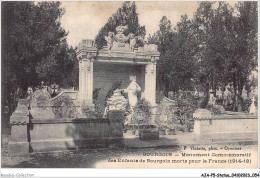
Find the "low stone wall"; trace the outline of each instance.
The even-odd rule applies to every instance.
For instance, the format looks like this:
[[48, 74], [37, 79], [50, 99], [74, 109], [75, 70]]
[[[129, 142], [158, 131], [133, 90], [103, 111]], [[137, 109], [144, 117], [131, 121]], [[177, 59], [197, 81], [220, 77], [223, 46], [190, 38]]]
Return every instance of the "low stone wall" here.
[[204, 111], [198, 111], [201, 113], [196, 112], [193, 116], [195, 116], [194, 119], [194, 132], [197, 134], [209, 134], [213, 133], [217, 134], [226, 133], [257, 133], [258, 131], [258, 117], [254, 115], [248, 115], [240, 113], [233, 115], [224, 114], [220, 115], [212, 115], [203, 110]]
[[52, 150], [73, 149], [95, 148], [102, 147], [108, 147], [109, 129], [109, 119], [71, 119], [65, 120], [67, 119], [53, 120], [44, 120], [32, 119], [32, 128], [30, 128], [30, 145], [33, 151], [48, 151]]
[[12, 115], [11, 120], [12, 129], [11, 136], [8, 147], [9, 153], [21, 153], [38, 152], [60, 150], [82, 149], [95, 148], [105, 148], [124, 147], [123, 128], [123, 122], [124, 116], [122, 112], [118, 111], [110, 111], [107, 118], [93, 119], [82, 118], [72, 119], [42, 119], [30, 117], [28, 110], [26, 101], [20, 102], [17, 109]]

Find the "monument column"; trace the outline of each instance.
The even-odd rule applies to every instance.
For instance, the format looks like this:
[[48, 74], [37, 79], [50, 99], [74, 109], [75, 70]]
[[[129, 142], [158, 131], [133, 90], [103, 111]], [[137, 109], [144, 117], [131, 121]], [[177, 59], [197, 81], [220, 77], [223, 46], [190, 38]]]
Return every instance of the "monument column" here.
[[92, 104], [93, 98], [93, 64], [94, 58], [91, 53], [88, 53], [87, 58], [87, 67], [85, 81], [86, 79], [86, 103], [91, 104]]
[[82, 40], [80, 44], [78, 45], [77, 56], [79, 60], [79, 98], [82, 103], [83, 101], [88, 104], [92, 104], [93, 100], [93, 62], [96, 56], [97, 52], [97, 50], [94, 44], [94, 41], [92, 40]]
[[152, 106], [155, 105], [156, 99], [156, 61], [152, 59], [151, 62], [146, 65], [145, 70], [145, 98], [150, 102]]
[[151, 68], [151, 87], [152, 85], [151, 89], [152, 91], [151, 90], [152, 96], [152, 102], [153, 100], [152, 104], [155, 104], [156, 102], [156, 61], [154, 61], [156, 60], [152, 61]]
[[90, 90], [89, 88], [90, 92], [89, 95], [90, 95], [89, 99], [89, 103], [93, 103], [93, 63], [94, 59], [92, 55], [90, 61], [89, 59], [90, 65], [90, 88], [89, 86]]
[[87, 75], [87, 61], [88, 63], [87, 59], [82, 59], [82, 77], [81, 81], [82, 83], [81, 98], [82, 96], [81, 100], [84, 101], [86, 100], [86, 97], [87, 93], [86, 95], [87, 81], [87, 77], [86, 79]]
[[82, 66], [82, 60], [79, 60], [79, 97], [80, 101], [82, 98], [82, 94], [83, 88], [82, 89], [83, 84], [82, 86], [82, 80], [83, 76], [81, 75], [83, 75]]
[[151, 81], [150, 75], [150, 71], [151, 65], [149, 64], [148, 63], [145, 67], [145, 97], [149, 102], [150, 100], [150, 95], [149, 97], [150, 91], [151, 88], [150, 87], [150, 79]]
[[92, 104], [93, 86], [93, 58], [90, 58], [88, 54], [88, 56], [87, 59], [83, 59], [82, 62], [83, 67], [82, 68], [82, 74], [81, 83], [80, 87], [82, 84], [81, 91], [83, 91], [79, 93], [81, 93], [82, 100], [89, 104]]

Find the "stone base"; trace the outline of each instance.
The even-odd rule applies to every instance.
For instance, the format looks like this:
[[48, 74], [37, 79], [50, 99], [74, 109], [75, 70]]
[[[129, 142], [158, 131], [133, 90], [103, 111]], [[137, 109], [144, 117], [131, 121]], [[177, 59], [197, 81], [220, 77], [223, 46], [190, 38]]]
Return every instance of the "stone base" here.
[[117, 137], [119, 138], [109, 138], [108, 141], [108, 148], [124, 148], [125, 146], [125, 139], [121, 137]]
[[55, 151], [62, 150], [72, 150], [83, 149], [100, 148], [104, 148], [108, 147], [108, 139], [106, 138], [91, 138], [87, 139], [81, 139], [75, 140], [71, 139], [53, 140], [42, 140], [32, 141], [30, 142], [33, 152]]
[[27, 142], [9, 142], [8, 145], [8, 152], [9, 154], [20, 153], [29, 153], [29, 143]]
[[246, 145], [247, 144], [257, 144], [258, 142], [258, 133], [256, 132], [239, 132], [235, 133], [215, 133], [203, 134], [197, 135], [196, 140], [197, 143], [204, 144], [210, 144], [208, 143], [217, 144], [234, 144], [234, 143]]

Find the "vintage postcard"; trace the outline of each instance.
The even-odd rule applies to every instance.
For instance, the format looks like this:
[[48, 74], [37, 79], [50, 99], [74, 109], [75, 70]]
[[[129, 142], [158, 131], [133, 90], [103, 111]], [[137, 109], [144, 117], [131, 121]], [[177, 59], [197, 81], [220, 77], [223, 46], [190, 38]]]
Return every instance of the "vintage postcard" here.
[[[144, 1], [20, 1], [1, 1], [1, 8], [1, 65], [2, 106], [1, 129], [1, 167], [5, 169], [10, 168], [186, 168], [204, 168], [258, 168], [258, 1], [160, 1], [156, 2]], [[224, 173], [201, 171], [200, 177], [259, 177], [259, 172], [241, 172]], [[37, 177], [39, 174], [2, 172], [2, 176], [10, 177]]]

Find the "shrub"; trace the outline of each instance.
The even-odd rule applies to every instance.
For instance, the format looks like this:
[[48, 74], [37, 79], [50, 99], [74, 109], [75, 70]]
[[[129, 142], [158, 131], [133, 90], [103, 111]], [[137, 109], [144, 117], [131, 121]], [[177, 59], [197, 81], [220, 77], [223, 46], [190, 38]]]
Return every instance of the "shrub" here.
[[[66, 96], [66, 95], [58, 98], [53, 101], [53, 105], [52, 110], [55, 115], [55, 117], [60, 118], [73, 118], [77, 116], [76, 108], [74, 103], [70, 96]], [[66, 110], [63, 110], [62, 107], [66, 106]]]
[[95, 88], [93, 92], [93, 101], [96, 102], [98, 98], [99, 92], [101, 89], [102, 88]]
[[207, 108], [209, 110], [215, 115], [219, 115], [225, 111], [224, 107], [221, 105], [208, 105]]
[[157, 124], [159, 128], [159, 130], [164, 130], [168, 128], [169, 128], [169, 123], [170, 125], [173, 117], [175, 104], [174, 106], [172, 103], [172, 105], [168, 105], [163, 103], [162, 101], [157, 107], [157, 112], [155, 121]]
[[[168, 129], [172, 130], [176, 129], [177, 126], [179, 122], [180, 118], [185, 118], [185, 122], [188, 120], [193, 119], [193, 114], [197, 108], [196, 103], [199, 103], [200, 98], [196, 98], [191, 93], [190, 95], [187, 91], [187, 95], [185, 92], [184, 94], [178, 93], [173, 96], [172, 103], [167, 103], [169, 102], [164, 103], [162, 102], [158, 105], [157, 110], [156, 120], [155, 120], [158, 125], [160, 130], [163, 130]], [[178, 108], [177, 110], [178, 107], [180, 112], [181, 116], [177, 115]]]
[[94, 106], [86, 104], [87, 103], [83, 102], [81, 108], [83, 114], [88, 118], [94, 118], [95, 116], [95, 111]]
[[93, 97], [94, 107], [95, 117], [99, 118], [102, 117], [102, 113], [101, 109], [100, 104], [97, 99], [98, 99], [99, 91], [102, 89], [100, 88], [95, 88], [93, 92]]
[[94, 112], [95, 117], [99, 118], [103, 116], [100, 105], [98, 102], [94, 102], [94, 110], [95, 114]]
[[151, 111], [151, 106], [149, 102], [145, 99], [140, 99], [142, 100], [139, 100], [137, 104], [133, 109], [133, 114], [132, 119], [133, 123], [139, 124], [140, 123], [149, 123], [150, 121], [152, 112]]
[[105, 99], [105, 106], [107, 106], [107, 101], [114, 93], [114, 91], [120, 87], [122, 83], [122, 81], [117, 82], [113, 83], [112, 87], [108, 92]]
[[243, 111], [248, 113], [249, 111], [249, 109], [252, 103], [252, 99], [244, 99], [243, 102], [243, 106], [242, 104]]
[[191, 119], [193, 118], [193, 114], [197, 108], [196, 105], [196, 100], [193, 96], [185, 99], [177, 99], [177, 107], [179, 107], [181, 112], [185, 114], [184, 115], [187, 117], [185, 118]]

